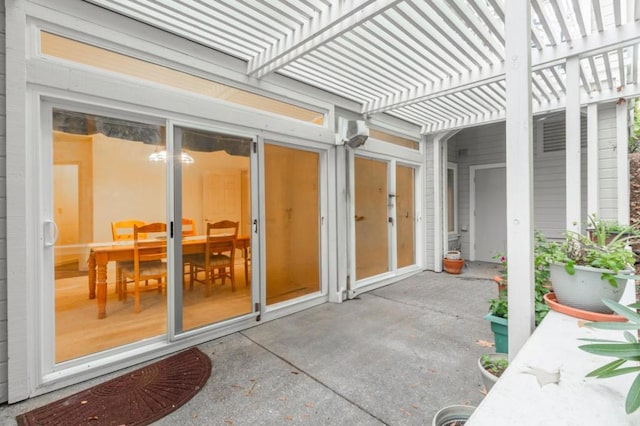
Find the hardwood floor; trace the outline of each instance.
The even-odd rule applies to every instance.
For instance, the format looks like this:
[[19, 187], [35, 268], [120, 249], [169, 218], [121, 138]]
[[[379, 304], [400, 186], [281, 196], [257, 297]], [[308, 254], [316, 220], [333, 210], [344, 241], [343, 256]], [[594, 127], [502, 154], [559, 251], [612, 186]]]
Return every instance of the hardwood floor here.
[[[107, 318], [98, 320], [96, 299], [88, 299], [87, 276], [56, 279], [55, 308], [56, 363], [145, 339], [166, 334], [166, 295], [155, 290], [145, 291], [140, 295], [141, 313], [134, 314], [133, 297], [129, 296], [126, 302], [119, 301], [111, 279], [108, 285], [107, 308]], [[245, 285], [243, 264], [237, 264], [236, 269], [236, 291], [232, 293], [230, 282], [223, 285], [217, 280], [209, 297], [205, 297], [204, 285], [196, 282], [192, 291], [187, 286], [183, 291], [183, 317], [184, 331], [252, 312], [251, 287]]]

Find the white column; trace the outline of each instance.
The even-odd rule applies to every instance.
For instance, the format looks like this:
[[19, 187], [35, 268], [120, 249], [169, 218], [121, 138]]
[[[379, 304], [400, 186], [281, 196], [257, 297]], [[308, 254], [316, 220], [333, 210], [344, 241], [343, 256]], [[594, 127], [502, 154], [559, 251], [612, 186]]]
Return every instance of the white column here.
[[578, 57], [567, 58], [566, 65], [566, 172], [565, 188], [566, 210], [566, 230], [580, 233], [582, 228], [581, 205], [581, 157], [580, 134], [580, 101], [579, 92], [580, 88], [579, 61]]
[[509, 290], [508, 294], [509, 316], [509, 357], [513, 358], [527, 340], [534, 328], [533, 220], [533, 160], [531, 90], [530, 0], [505, 2], [505, 27], [506, 43], [505, 47], [506, 69], [506, 151], [507, 195], [507, 254], [509, 265]]
[[629, 177], [628, 148], [628, 114], [627, 109], [628, 105], [626, 101], [618, 103], [616, 107], [616, 142], [617, 156], [616, 160], [617, 164], [617, 209], [618, 215], [617, 219], [620, 224], [629, 224], [630, 209], [629, 204], [630, 200]]
[[442, 272], [443, 240], [443, 214], [443, 175], [442, 144], [443, 134], [435, 136], [433, 140], [433, 156], [432, 160], [433, 168], [433, 195], [434, 217], [433, 223], [434, 229], [433, 239], [434, 255], [434, 272]]
[[588, 196], [587, 205], [587, 215], [595, 214], [600, 217], [599, 206], [599, 162], [598, 131], [598, 104], [589, 104], [587, 111], [587, 140], [588, 145], [587, 152], [588, 155], [587, 160], [588, 161], [587, 172], [588, 185], [587, 192]]

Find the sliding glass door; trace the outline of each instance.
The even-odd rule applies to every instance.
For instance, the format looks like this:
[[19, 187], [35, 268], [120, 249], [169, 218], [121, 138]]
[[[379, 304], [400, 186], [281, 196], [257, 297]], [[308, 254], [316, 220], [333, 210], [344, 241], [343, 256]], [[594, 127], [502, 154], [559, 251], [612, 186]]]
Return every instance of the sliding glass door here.
[[54, 364], [149, 338], [166, 334], [166, 278], [145, 280], [140, 286], [140, 310], [136, 313], [133, 300], [134, 284], [126, 271], [132, 269], [134, 225], [166, 221], [166, 165], [149, 160], [149, 156], [166, 149], [164, 123], [126, 117], [113, 113], [95, 113], [78, 109], [53, 108], [48, 110], [49, 134], [43, 150], [49, 166], [42, 169], [51, 171], [50, 188], [51, 198], [44, 207], [46, 219], [44, 233], [45, 254], [52, 251], [51, 256], [45, 256], [53, 273], [53, 287], [44, 288], [45, 313], [53, 315], [45, 323], [53, 337]]
[[[253, 309], [251, 270], [251, 219], [252, 215], [251, 190], [251, 152], [254, 140], [249, 137], [214, 131], [178, 126], [174, 126], [174, 139], [177, 176], [181, 181], [181, 201], [182, 263], [180, 271], [183, 285], [182, 291], [176, 290], [176, 301], [181, 300], [182, 314], [176, 323], [180, 326], [176, 332], [186, 331], [251, 313]], [[234, 232], [236, 237], [234, 249], [217, 242], [226, 238]], [[231, 223], [222, 227], [225, 222]]]

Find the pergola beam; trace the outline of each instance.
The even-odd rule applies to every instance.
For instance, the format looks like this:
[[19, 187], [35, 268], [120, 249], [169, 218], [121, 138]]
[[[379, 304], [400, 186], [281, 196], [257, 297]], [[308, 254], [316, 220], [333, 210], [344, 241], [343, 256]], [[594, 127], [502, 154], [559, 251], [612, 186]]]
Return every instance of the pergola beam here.
[[[433, 84], [428, 84], [408, 90], [398, 91], [364, 104], [362, 113], [369, 114], [386, 111], [412, 103], [421, 102], [442, 96], [451, 93], [476, 87], [503, 80], [505, 76], [504, 64], [494, 66], [490, 69], [477, 69], [468, 73], [457, 75]], [[532, 70], [535, 71], [561, 64], [570, 56], [587, 57], [605, 53], [612, 50], [629, 46], [640, 42], [640, 20], [620, 27], [616, 27], [599, 33], [593, 33], [587, 37], [574, 40], [569, 44], [565, 43], [554, 48], [532, 52]]]
[[315, 19], [311, 19], [308, 24], [303, 25], [261, 52], [249, 61], [247, 67], [247, 74], [259, 78], [284, 66], [351, 30], [394, 6], [402, 0], [347, 0], [343, 3], [338, 3], [339, 7], [329, 7], [326, 12], [322, 13]]

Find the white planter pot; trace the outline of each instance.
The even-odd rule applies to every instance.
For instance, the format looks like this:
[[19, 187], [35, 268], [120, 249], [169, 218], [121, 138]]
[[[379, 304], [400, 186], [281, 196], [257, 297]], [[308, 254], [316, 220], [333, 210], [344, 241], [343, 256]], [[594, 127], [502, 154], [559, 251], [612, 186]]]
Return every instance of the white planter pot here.
[[476, 407], [472, 406], [460, 405], [453, 405], [442, 408], [438, 411], [433, 418], [432, 422], [432, 426], [443, 426], [455, 421], [465, 421], [469, 419], [473, 413]]
[[613, 287], [608, 280], [602, 278], [602, 272], [614, 273], [611, 270], [575, 265], [575, 275], [569, 275], [565, 270], [563, 264], [550, 264], [550, 277], [558, 302], [568, 306], [587, 311], [609, 314], [613, 312], [601, 302], [603, 298], [619, 301], [624, 291], [627, 279], [616, 279], [617, 287]]
[[[483, 367], [481, 362], [482, 356], [478, 358], [478, 365], [483, 383], [487, 392], [489, 392], [495, 383], [498, 381], [499, 377], [496, 376], [490, 373]], [[490, 354], [488, 355], [490, 359], [507, 359], [507, 354]]]
[[447, 259], [452, 260], [457, 260], [461, 259], [461, 252], [456, 250], [451, 250], [447, 252], [444, 257]]

